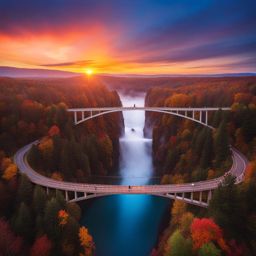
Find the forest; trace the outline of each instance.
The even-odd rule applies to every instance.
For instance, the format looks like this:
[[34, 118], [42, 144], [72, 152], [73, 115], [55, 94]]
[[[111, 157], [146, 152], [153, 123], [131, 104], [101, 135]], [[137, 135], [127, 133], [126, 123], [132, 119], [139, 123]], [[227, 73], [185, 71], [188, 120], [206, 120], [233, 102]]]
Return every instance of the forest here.
[[195, 84], [180, 81], [178, 85], [173, 86], [169, 84], [165, 87], [154, 87], [149, 89], [146, 96], [146, 106], [195, 107], [213, 106], [224, 107], [231, 106], [231, 112], [218, 111], [209, 117], [209, 122], [215, 129], [211, 130], [187, 120], [169, 115], [162, 115], [154, 113], [146, 113], [145, 136], [153, 136], [153, 157], [155, 170], [163, 175], [162, 184], [188, 182], [206, 179], [210, 179], [220, 176], [229, 168], [231, 163], [229, 145], [231, 144], [245, 154], [250, 161], [247, 168], [244, 183], [235, 186], [235, 178], [228, 174], [224, 181], [214, 193], [209, 206], [206, 210], [191, 206], [179, 201], [175, 201], [170, 212], [170, 223], [162, 234], [157, 247], [152, 252], [152, 256], [168, 256], [185, 255], [214, 256], [223, 255], [234, 256], [255, 255], [256, 249], [255, 239], [256, 235], [256, 204], [254, 196], [256, 192], [256, 80], [252, 77], [243, 78], [203, 79]]
[[163, 175], [162, 183], [172, 183], [186, 181], [194, 181], [213, 178], [222, 175], [224, 171], [228, 169], [231, 163], [229, 143], [238, 148], [245, 154], [251, 156], [255, 147], [255, 141], [253, 140], [256, 134], [256, 119], [255, 107], [256, 103], [255, 90], [255, 78], [240, 78], [236, 80], [229, 78], [222, 79], [210, 78], [208, 80], [204, 79], [196, 84], [192, 83], [188, 84], [186, 79], [182, 82], [181, 78], [179, 84], [180, 85], [150, 88], [147, 93], [145, 102], [146, 106], [188, 107], [232, 107], [231, 112], [219, 111], [209, 115], [209, 124], [216, 128], [212, 130], [188, 120], [170, 115], [166, 115], [150, 112], [146, 113], [146, 118], [144, 131], [145, 135], [153, 138], [153, 158], [156, 171]]
[[123, 118], [121, 113], [110, 114], [107, 118], [101, 117], [96, 120], [87, 122], [74, 127], [72, 116], [66, 110], [73, 107], [87, 107], [122, 106], [117, 92], [109, 90], [98, 81], [91, 80], [81, 77], [64, 79], [23, 79], [1, 78], [0, 83], [0, 212], [0, 226], [1, 230], [0, 249], [1, 255], [35, 255], [39, 256], [56, 255], [93, 255], [95, 247], [91, 236], [86, 227], [80, 226], [79, 222], [81, 213], [79, 205], [75, 203], [66, 203], [61, 192], [51, 191], [48, 195], [42, 187], [32, 185], [26, 176], [19, 174], [16, 166], [12, 160], [12, 155], [22, 146], [40, 138], [39, 144], [33, 147], [29, 155], [29, 163], [39, 172], [56, 180], [78, 180], [82, 182], [88, 181], [95, 174], [106, 175], [117, 170], [118, 166], [119, 146], [119, 138], [123, 131]]
[[0, 106], [1, 120], [0, 140], [1, 148], [7, 156], [15, 152], [19, 147], [42, 137], [42, 139], [38, 145], [33, 147], [32, 151], [29, 157], [30, 162], [35, 169], [43, 174], [61, 179], [75, 180], [76, 179], [87, 180], [92, 174], [98, 174], [105, 175], [118, 169], [119, 144], [118, 140], [123, 130], [123, 123], [122, 114], [118, 113], [100, 117], [94, 120], [83, 123], [74, 128], [72, 114], [67, 113], [67, 108], [78, 107], [89, 107], [120, 106], [121, 104], [118, 94], [113, 91], [108, 91], [105, 86], [93, 80], [89, 82], [84, 78], [33, 80], [3, 78], [0, 80], [1, 96]]
[[54, 179], [87, 182], [95, 175], [109, 176], [118, 170], [119, 148], [119, 138], [123, 133], [124, 126], [122, 114], [116, 113], [74, 126], [72, 116], [66, 110], [73, 107], [88, 107], [121, 106], [121, 102], [115, 89], [119, 88], [119, 84], [124, 80], [128, 91], [138, 87], [140, 91], [147, 90], [145, 105], [150, 106], [200, 107], [205, 106], [231, 106], [232, 110], [228, 114], [221, 110], [209, 116], [209, 122], [215, 129], [211, 130], [187, 120], [168, 115], [161, 115], [154, 113], [146, 113], [144, 133], [146, 137], [153, 137], [153, 160], [155, 172], [162, 176], [162, 184], [189, 182], [217, 177], [223, 174], [231, 166], [230, 144], [239, 149], [250, 161], [246, 171], [245, 180], [241, 185], [235, 185], [234, 177], [228, 176], [214, 193], [208, 209], [200, 209], [175, 200], [170, 211], [170, 223], [162, 233], [151, 256], [200, 255], [254, 256], [256, 249], [256, 210], [255, 206], [256, 180], [256, 81], [255, 77], [235, 78], [165, 78], [157, 79], [105, 78], [91, 79], [80, 77], [61, 79], [22, 79], [0, 78], [0, 227], [2, 231], [0, 242], [1, 255], [69, 255], [95, 255], [95, 245], [88, 229], [79, 224], [81, 210], [78, 204], [64, 202], [63, 193], [52, 191], [48, 194], [42, 187], [32, 185], [26, 176], [20, 174], [12, 159], [13, 155], [20, 147], [40, 138], [39, 144], [33, 146], [28, 158], [30, 165], [40, 173]]

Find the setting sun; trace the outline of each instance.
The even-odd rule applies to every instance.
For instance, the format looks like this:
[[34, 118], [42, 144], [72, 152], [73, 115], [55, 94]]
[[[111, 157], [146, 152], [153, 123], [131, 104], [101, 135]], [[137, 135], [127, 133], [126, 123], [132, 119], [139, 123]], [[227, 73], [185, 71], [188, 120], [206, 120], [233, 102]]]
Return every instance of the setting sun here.
[[85, 70], [85, 73], [89, 76], [90, 76], [94, 73], [93, 69], [89, 68]]

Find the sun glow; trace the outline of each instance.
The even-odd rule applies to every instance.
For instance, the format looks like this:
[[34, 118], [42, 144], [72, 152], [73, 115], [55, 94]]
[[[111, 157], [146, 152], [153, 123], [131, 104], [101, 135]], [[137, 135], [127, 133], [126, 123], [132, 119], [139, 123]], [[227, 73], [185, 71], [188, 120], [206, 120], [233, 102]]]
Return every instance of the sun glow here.
[[94, 72], [94, 70], [90, 68], [87, 68], [85, 71], [85, 73], [89, 76], [91, 76]]

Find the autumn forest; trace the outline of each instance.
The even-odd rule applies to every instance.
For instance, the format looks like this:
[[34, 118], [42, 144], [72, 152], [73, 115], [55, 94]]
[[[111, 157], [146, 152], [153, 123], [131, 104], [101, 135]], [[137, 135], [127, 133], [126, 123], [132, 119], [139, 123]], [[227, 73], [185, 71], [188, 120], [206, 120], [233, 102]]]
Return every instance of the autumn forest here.
[[[66, 203], [63, 193], [51, 191], [48, 195], [42, 187], [33, 185], [25, 175], [20, 174], [11, 156], [22, 146], [40, 138], [40, 142], [32, 147], [28, 156], [29, 163], [38, 173], [56, 180], [89, 183], [94, 175], [108, 176], [118, 174], [120, 149], [118, 141], [124, 132], [123, 116], [120, 112], [103, 116], [74, 127], [72, 117], [66, 110], [71, 107], [87, 107], [122, 106], [114, 84], [106, 88], [103, 76], [91, 81], [81, 77], [62, 79], [22, 79], [0, 78], [1, 94], [0, 111], [1, 115], [0, 152], [1, 159], [0, 205], [2, 238], [0, 244], [1, 255], [77, 255], [81, 253], [92, 256], [97, 250], [93, 238], [86, 227], [80, 226], [81, 209], [78, 203]], [[231, 143], [250, 159], [244, 181], [241, 185], [236, 185], [233, 176], [227, 176], [224, 183], [214, 192], [209, 208], [205, 210], [177, 201], [171, 204], [170, 223], [160, 233], [158, 243], [152, 251], [152, 255], [253, 255], [256, 250], [255, 237], [255, 225], [256, 203], [253, 195], [256, 193], [256, 151], [256, 81], [254, 77], [239, 78], [165, 79], [158, 87], [148, 86], [145, 102], [146, 106], [186, 107], [207, 106], [231, 106], [231, 113], [225, 113], [220, 110], [209, 117], [209, 121], [216, 129], [212, 131], [191, 121], [168, 115], [153, 113], [146, 113], [144, 131], [145, 137], [152, 137], [153, 142], [152, 149], [154, 172], [162, 177], [161, 184], [176, 184], [211, 179], [222, 176], [232, 163], [229, 147]], [[136, 83], [145, 83], [138, 79]]]

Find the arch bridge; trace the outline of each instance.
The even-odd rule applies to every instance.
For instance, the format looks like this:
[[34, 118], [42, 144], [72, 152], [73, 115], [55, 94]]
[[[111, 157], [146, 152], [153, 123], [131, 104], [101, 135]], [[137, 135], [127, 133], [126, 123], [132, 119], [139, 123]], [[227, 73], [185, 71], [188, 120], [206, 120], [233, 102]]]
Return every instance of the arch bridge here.
[[155, 112], [164, 114], [168, 114], [181, 117], [198, 123], [212, 128], [208, 123], [208, 113], [219, 110], [228, 111], [232, 109], [228, 107], [223, 107], [219, 108], [213, 107], [193, 108], [189, 107], [185, 108], [181, 107], [180, 108], [168, 107], [138, 107], [134, 106], [132, 107], [112, 107], [90, 108], [72, 108], [67, 110], [68, 112], [72, 112], [74, 117], [74, 124], [77, 125], [81, 123], [89, 120], [103, 115], [117, 112], [128, 111], [140, 111]]
[[[43, 176], [31, 168], [27, 160], [27, 156], [33, 144], [39, 144], [39, 139], [21, 148], [14, 156], [14, 161], [22, 173], [26, 174], [31, 181], [32, 182], [45, 188], [48, 194], [50, 190], [62, 191], [65, 197], [66, 201], [75, 202], [101, 196], [120, 194], [145, 194], [159, 196], [174, 199], [181, 200], [188, 203], [202, 207], [207, 207], [212, 196], [212, 192], [223, 182], [225, 175], [230, 174], [235, 176], [237, 184], [243, 181], [244, 175], [248, 161], [244, 155], [233, 147], [230, 147], [233, 163], [231, 168], [222, 176], [218, 178], [209, 180], [191, 183], [162, 185], [141, 185], [137, 186], [117, 185], [93, 184], [79, 183], [59, 181]], [[73, 112], [75, 125], [102, 115], [122, 111], [132, 111], [137, 110], [150, 111], [179, 116], [199, 123], [213, 129], [213, 127], [208, 124], [208, 113], [211, 111], [216, 111], [220, 109], [227, 111], [231, 108], [165, 108], [143, 107], [119, 107], [117, 108], [85, 108], [69, 109], [68, 112]]]

